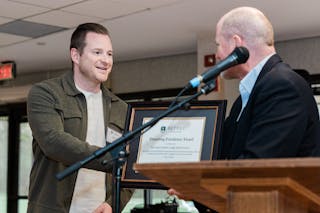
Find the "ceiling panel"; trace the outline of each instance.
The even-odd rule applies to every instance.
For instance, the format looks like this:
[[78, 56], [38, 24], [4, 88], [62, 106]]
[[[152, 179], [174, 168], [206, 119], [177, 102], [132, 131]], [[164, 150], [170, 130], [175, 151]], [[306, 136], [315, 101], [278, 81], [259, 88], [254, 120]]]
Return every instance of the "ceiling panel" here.
[[30, 39], [31, 38], [21, 36], [11, 35], [13, 34], [1, 33], [0, 31], [0, 46], [7, 46], [5, 45], [13, 44], [18, 42], [22, 42], [22, 41]]
[[89, 22], [100, 22], [101, 18], [85, 16], [72, 13], [68, 13], [63, 11], [57, 10], [53, 10], [53, 11], [39, 15], [35, 16], [25, 19], [24, 20], [45, 24], [63, 27], [68, 28], [72, 28], [82, 23]]
[[76, 13], [94, 17], [99, 17], [105, 19], [110, 19], [116, 17], [125, 16], [132, 13], [139, 11], [145, 10], [146, 8], [145, 6], [141, 6], [134, 1], [127, 2], [125, 3], [120, 1], [116, 1], [96, 0], [90, 0], [92, 1], [88, 1], [71, 6], [63, 8], [62, 10], [64, 11]]
[[[184, 1], [182, 0], [163, 0], [159, 1], [155, 0], [135, 0], [134, 3], [142, 7], [149, 8], [154, 8], [163, 6], [170, 5], [180, 2]], [[131, 0], [111, 0], [111, 1], [120, 3], [125, 4], [131, 4], [134, 2]]]
[[49, 10], [47, 9], [42, 7], [34, 6], [29, 5], [15, 2], [4, 0], [0, 0], [0, 13], [2, 17], [14, 18], [18, 19], [37, 14], [44, 12]]
[[79, 2], [83, 2], [85, 0], [11, 0], [14, 2], [24, 3], [30, 5], [38, 6], [55, 9], [56, 8], [58, 8], [71, 5]]

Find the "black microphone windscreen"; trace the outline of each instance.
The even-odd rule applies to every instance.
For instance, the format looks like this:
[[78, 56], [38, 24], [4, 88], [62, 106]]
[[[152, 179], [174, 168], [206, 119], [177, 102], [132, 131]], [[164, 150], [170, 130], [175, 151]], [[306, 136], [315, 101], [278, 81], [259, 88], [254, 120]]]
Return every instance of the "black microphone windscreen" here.
[[243, 47], [238, 47], [235, 49], [235, 53], [237, 56], [237, 60], [238, 64], [240, 64], [244, 63], [248, 60], [249, 56], [249, 52], [248, 49], [242, 46]]

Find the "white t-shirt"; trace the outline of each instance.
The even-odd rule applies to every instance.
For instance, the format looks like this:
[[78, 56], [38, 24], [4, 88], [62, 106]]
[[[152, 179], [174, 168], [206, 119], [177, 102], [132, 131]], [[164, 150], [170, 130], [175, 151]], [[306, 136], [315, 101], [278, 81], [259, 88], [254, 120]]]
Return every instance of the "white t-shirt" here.
[[[77, 178], [73, 195], [70, 209], [69, 213], [90, 213], [100, 205], [105, 199], [106, 190], [105, 187], [105, 173], [103, 172], [93, 170], [84, 168], [81, 168], [78, 172]], [[102, 94], [101, 90], [97, 93], [93, 93], [85, 91], [77, 87], [85, 96], [87, 104], [88, 125], [87, 130], [87, 135], [86, 140], [89, 144], [96, 145], [102, 147], [106, 145], [105, 136], [105, 131], [103, 111]]]

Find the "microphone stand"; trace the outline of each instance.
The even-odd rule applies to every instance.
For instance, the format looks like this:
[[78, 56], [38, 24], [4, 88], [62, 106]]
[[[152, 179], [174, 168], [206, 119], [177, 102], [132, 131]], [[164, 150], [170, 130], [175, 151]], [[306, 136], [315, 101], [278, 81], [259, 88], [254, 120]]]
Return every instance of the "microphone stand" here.
[[127, 158], [127, 154], [125, 150], [125, 148], [122, 149], [124, 150], [119, 151], [117, 160], [116, 161], [113, 166], [113, 172], [112, 181], [113, 185], [112, 192], [112, 207], [114, 213], [120, 213], [120, 201], [121, 183], [122, 167], [124, 163], [125, 163]]
[[[70, 175], [91, 161], [101, 156], [107, 152], [110, 151], [116, 147], [122, 145], [126, 142], [133, 138], [139, 134], [143, 134], [142, 131], [148, 127], [151, 127], [156, 124], [159, 120], [180, 108], [194, 99], [202, 95], [203, 94], [207, 94], [212, 91], [215, 87], [215, 78], [205, 84], [197, 93], [168, 108], [165, 112], [156, 117], [132, 131], [128, 132], [121, 137], [117, 139], [113, 142], [109, 144], [104, 147], [97, 150], [89, 156], [75, 163], [67, 168], [61, 172], [56, 174], [56, 179], [61, 180]], [[117, 196], [114, 198], [113, 196], [113, 213], [120, 213], [120, 180], [122, 168], [123, 160], [125, 154], [120, 153], [124, 151], [120, 151], [119, 154], [120, 164], [118, 160], [115, 166], [114, 164], [113, 173], [117, 175], [116, 182], [116, 192], [112, 193]]]

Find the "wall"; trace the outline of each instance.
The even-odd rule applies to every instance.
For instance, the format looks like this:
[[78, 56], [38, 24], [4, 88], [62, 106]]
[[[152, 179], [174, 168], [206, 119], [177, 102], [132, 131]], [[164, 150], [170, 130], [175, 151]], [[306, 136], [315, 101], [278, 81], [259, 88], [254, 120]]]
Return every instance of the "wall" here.
[[147, 91], [155, 90], [179, 88], [184, 86], [192, 77], [196, 75], [197, 71], [196, 57], [196, 53], [188, 53], [190, 54], [185, 54], [154, 58], [145, 59], [125, 62], [118, 63], [114, 66], [111, 77], [111, 84], [113, 92], [118, 93], [123, 93]]
[[320, 74], [320, 37], [314, 37], [312, 38], [299, 39], [295, 40], [278, 42], [277, 41], [276, 46], [277, 51], [285, 62], [291, 65], [292, 68], [297, 69], [306, 69], [311, 74]]

